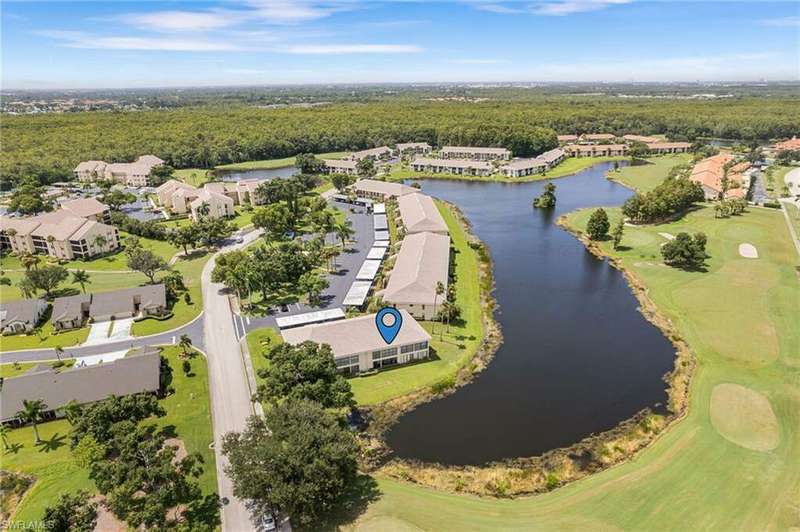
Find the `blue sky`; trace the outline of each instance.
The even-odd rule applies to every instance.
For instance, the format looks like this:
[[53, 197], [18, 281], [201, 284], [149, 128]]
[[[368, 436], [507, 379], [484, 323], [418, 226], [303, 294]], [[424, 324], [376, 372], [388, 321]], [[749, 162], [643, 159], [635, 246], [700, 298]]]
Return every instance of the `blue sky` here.
[[644, 81], [797, 80], [800, 76], [800, 2], [705, 2], [609, 0], [381, 2], [350, 0], [327, 1], [254, 0], [242, 2], [2, 2], [2, 88], [94, 88], [376, 82], [537, 81]]

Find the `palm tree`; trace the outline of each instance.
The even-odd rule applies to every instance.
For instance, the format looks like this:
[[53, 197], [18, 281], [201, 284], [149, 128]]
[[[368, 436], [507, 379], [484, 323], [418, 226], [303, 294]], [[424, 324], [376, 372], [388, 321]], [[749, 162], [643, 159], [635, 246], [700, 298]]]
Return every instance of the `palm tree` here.
[[17, 417], [23, 424], [27, 423], [31, 423], [34, 431], [36, 444], [40, 443], [41, 439], [38, 432], [37, 422], [42, 419], [42, 413], [48, 408], [42, 400], [23, 400], [23, 409], [17, 413]]
[[77, 270], [72, 273], [72, 283], [80, 285], [83, 293], [85, 293], [85, 284], [91, 284], [90, 275], [84, 270]]
[[[436, 309], [438, 297], [445, 293], [445, 287], [441, 281], [437, 281], [435, 290], [434, 305], [434, 310], [433, 315], [435, 321], [436, 315]], [[432, 327], [432, 329], [436, 327]]]
[[93, 243], [97, 249], [101, 250], [104, 248], [108, 241], [106, 237], [101, 234], [99, 234], [94, 237], [93, 242]]
[[352, 222], [349, 220], [344, 220], [343, 222], [335, 226], [335, 231], [337, 236], [341, 241], [342, 245], [342, 249], [344, 249], [348, 240], [355, 234], [355, 232], [352, 227]]
[[82, 408], [76, 400], [72, 400], [60, 409], [71, 425], [75, 424], [77, 420], [79, 420], [82, 414]]
[[192, 347], [192, 341], [190, 337], [186, 334], [182, 334], [179, 341], [179, 345], [181, 349], [184, 356], [188, 356], [189, 351]]
[[[455, 307], [454, 303], [450, 302], [447, 298], [442, 303], [440, 312], [442, 317], [446, 320], [447, 326], [447, 331], [449, 334], [449, 326], [451, 317]], [[440, 334], [440, 340], [442, 339], [441, 332]]]
[[10, 432], [10, 428], [6, 425], [0, 425], [0, 439], [1, 437], [3, 442], [4, 448], [5, 450], [9, 450], [10, 448], [8, 441], [8, 435]]
[[41, 259], [37, 256], [30, 253], [25, 253], [20, 259], [21, 264], [25, 267], [26, 270], [30, 270], [32, 268], [37, 269]]
[[64, 348], [60, 345], [56, 345], [54, 348], [55, 354], [56, 352], [57, 359], [60, 363], [61, 357], [64, 353]]

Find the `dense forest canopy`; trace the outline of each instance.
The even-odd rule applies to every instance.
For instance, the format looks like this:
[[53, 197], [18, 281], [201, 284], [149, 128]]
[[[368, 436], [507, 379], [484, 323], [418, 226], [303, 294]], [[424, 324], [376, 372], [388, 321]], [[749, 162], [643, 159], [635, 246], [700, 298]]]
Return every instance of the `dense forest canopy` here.
[[797, 98], [738, 97], [719, 100], [691, 100], [565, 96], [539, 96], [524, 101], [491, 99], [482, 102], [436, 101], [403, 98], [365, 103], [345, 103], [308, 108], [264, 108], [242, 105], [212, 105], [152, 111], [59, 113], [2, 117], [2, 154], [0, 158], [0, 177], [5, 188], [25, 175], [47, 182], [67, 178], [80, 160], [130, 161], [140, 154], [152, 153], [176, 168], [197, 167], [208, 168], [225, 163], [285, 157], [300, 153], [352, 150], [404, 141], [427, 141], [437, 145], [458, 144], [508, 147], [518, 156], [533, 156], [556, 145], [555, 133], [596, 132], [665, 134], [672, 138], [693, 140], [699, 137], [716, 137], [746, 140], [784, 138], [800, 133], [800, 106]]

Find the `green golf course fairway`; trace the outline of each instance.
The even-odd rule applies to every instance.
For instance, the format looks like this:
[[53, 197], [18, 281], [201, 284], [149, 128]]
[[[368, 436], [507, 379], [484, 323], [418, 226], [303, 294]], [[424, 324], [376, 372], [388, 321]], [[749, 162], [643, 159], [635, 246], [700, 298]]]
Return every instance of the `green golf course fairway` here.
[[[656, 226], [626, 227], [622, 244], [630, 248], [616, 253], [606, 241], [600, 248], [619, 259], [647, 286], [649, 295], [690, 344], [698, 363], [692, 383], [688, 414], [632, 460], [546, 494], [513, 500], [475, 497], [441, 492], [378, 476], [379, 496], [356, 521], [345, 525], [350, 530], [797, 530], [800, 525], [800, 302], [800, 287], [796, 265], [800, 264], [780, 212], [750, 207], [745, 215], [715, 220], [712, 207], [706, 206], [675, 222]], [[659, 249], [666, 240], [657, 233], [673, 233], [703, 231], [708, 235], [708, 272], [686, 272], [662, 265]], [[569, 226], [584, 231], [590, 211], [581, 211], [568, 215]], [[738, 254], [738, 245], [745, 241], [757, 247], [760, 259], [745, 259]], [[610, 209], [612, 227], [620, 210]], [[711, 413], [712, 394], [716, 403], [713, 423]]]

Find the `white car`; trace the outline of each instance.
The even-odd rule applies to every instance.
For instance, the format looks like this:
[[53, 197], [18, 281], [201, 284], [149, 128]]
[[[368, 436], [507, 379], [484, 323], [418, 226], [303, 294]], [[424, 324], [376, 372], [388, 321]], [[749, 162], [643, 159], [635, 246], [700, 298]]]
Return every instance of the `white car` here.
[[258, 530], [267, 532], [268, 531], [272, 531], [277, 529], [276, 523], [274, 519], [271, 515], [267, 515], [262, 517], [259, 523]]

